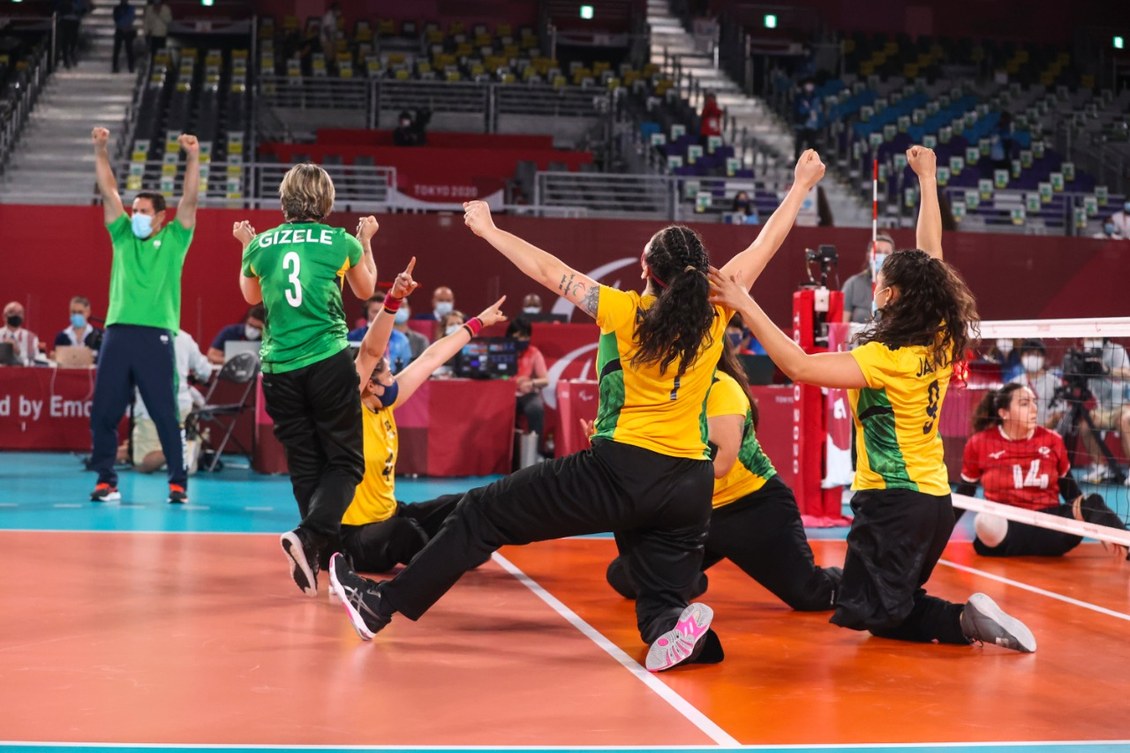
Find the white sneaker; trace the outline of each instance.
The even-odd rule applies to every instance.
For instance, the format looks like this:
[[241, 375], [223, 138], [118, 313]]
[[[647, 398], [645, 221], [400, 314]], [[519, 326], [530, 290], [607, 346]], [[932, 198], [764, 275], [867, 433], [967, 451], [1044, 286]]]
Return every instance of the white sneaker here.
[[713, 616], [713, 610], [703, 603], [692, 603], [683, 610], [674, 628], [660, 636], [651, 646], [645, 661], [646, 669], [652, 672], [664, 671], [683, 663], [695, 656], [695, 649], [708, 632]]
[[988, 596], [982, 593], [976, 593], [969, 598], [961, 614], [960, 621], [963, 633], [972, 641], [995, 644], [1005, 648], [1025, 653], [1034, 653], [1036, 649], [1036, 641], [1031, 631], [1019, 620], [1007, 614]]
[[1105, 465], [1097, 464], [1093, 464], [1085, 471], [1080, 475], [1080, 480], [1087, 483], [1096, 484], [1102, 483], [1107, 473], [1107, 469]]

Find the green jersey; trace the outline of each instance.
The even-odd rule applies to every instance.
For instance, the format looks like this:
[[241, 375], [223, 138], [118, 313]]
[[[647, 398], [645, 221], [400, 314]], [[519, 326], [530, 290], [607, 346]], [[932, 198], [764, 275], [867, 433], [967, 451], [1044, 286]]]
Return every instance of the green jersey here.
[[263, 372], [280, 373], [299, 369], [327, 358], [348, 347], [346, 325], [341, 294], [344, 274], [361, 260], [361, 243], [344, 230], [317, 223], [288, 223], [257, 235], [243, 252], [242, 275], [259, 278], [266, 315], [261, 350]]
[[193, 230], [186, 228], [175, 220], [144, 239], [137, 238], [132, 231], [129, 214], [124, 213], [106, 226], [112, 241], [113, 253], [110, 288], [110, 303], [105, 325], [128, 324], [154, 327], [177, 332], [180, 328], [181, 278], [185, 258], [193, 236]]

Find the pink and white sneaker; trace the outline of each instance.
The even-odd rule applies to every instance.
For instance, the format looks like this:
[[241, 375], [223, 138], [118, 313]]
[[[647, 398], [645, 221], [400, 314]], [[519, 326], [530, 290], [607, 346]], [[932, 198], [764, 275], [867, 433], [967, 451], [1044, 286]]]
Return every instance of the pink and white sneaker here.
[[674, 628], [661, 636], [650, 646], [644, 666], [651, 672], [661, 672], [679, 665], [692, 657], [698, 644], [707, 633], [713, 618], [713, 611], [709, 606], [699, 603], [692, 603], [683, 610]]

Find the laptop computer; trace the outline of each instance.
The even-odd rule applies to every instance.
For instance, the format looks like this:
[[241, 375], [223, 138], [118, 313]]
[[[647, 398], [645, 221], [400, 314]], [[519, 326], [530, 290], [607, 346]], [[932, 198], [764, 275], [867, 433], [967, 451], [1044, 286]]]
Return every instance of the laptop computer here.
[[16, 357], [14, 344], [10, 342], [0, 342], [0, 365], [15, 366], [21, 365], [20, 361]]
[[481, 379], [511, 377], [516, 374], [520, 343], [511, 337], [477, 338], [467, 344], [455, 358], [453, 372], [456, 377]]
[[84, 346], [62, 345], [55, 348], [55, 361], [58, 367], [63, 368], [91, 368], [94, 364], [94, 351]]
[[225, 363], [234, 356], [241, 353], [251, 353], [258, 357], [260, 356], [261, 341], [235, 340], [229, 340], [224, 343], [224, 359]]

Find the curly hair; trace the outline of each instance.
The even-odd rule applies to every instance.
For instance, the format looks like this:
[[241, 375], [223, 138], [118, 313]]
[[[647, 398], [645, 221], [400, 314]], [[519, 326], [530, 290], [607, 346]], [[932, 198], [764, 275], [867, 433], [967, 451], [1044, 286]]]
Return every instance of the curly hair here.
[[885, 287], [897, 288], [900, 294], [883, 309], [875, 325], [855, 337], [857, 343], [879, 342], [892, 349], [910, 346], [925, 346], [931, 350], [931, 361], [935, 367], [942, 368], [959, 359], [965, 351], [970, 334], [979, 335], [979, 318], [974, 297], [962, 279], [951, 266], [919, 249], [894, 252], [886, 259], [880, 271]]
[[286, 173], [279, 185], [280, 201], [285, 220], [289, 222], [306, 221], [322, 221], [332, 210], [335, 197], [335, 188], [332, 180], [326, 171], [319, 166], [311, 163], [303, 163], [294, 166]]
[[976, 407], [971, 421], [974, 432], [979, 432], [992, 426], [1001, 425], [1003, 422], [999, 415], [999, 411], [1008, 409], [1011, 404], [1013, 394], [1020, 389], [1028, 389], [1025, 385], [1018, 383], [1009, 383], [999, 389], [988, 391]]
[[699, 235], [688, 227], [673, 225], [657, 232], [650, 241], [645, 257], [659, 290], [657, 300], [649, 309], [637, 312], [636, 340], [639, 346], [631, 362], [633, 366], [658, 364], [660, 374], [664, 374], [673, 361], [678, 360], [677, 375], [681, 376], [697, 356], [700, 349], [713, 344], [710, 332], [715, 313], [709, 302], [709, 284], [706, 276], [710, 260]]

